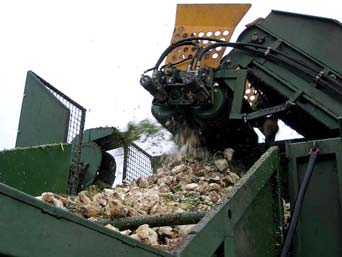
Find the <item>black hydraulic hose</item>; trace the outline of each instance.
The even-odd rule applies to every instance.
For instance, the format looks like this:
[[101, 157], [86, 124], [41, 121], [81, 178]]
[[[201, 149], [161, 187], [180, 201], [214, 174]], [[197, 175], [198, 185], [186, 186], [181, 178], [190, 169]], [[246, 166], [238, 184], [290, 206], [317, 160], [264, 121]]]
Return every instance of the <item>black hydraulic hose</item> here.
[[[215, 44], [213, 44], [207, 47], [202, 50], [199, 57], [199, 61], [201, 61], [201, 59], [205, 53], [214, 48], [222, 46], [225, 47], [231, 47], [246, 51], [250, 50], [253, 53], [257, 53], [266, 56], [271, 53], [276, 53], [274, 54], [280, 55], [307, 68], [313, 71], [317, 74], [322, 70], [320, 70], [314, 69], [312, 66], [306, 63], [299, 59], [294, 58], [288, 55], [287, 54], [272, 48], [257, 44], [249, 43], [242, 43], [238, 42], [234, 43], [230, 42], [224, 42], [220, 42]], [[266, 51], [264, 52], [260, 52], [253, 48], [262, 49]]]
[[[178, 47], [186, 45], [194, 45], [198, 46], [199, 45], [191, 41], [200, 40], [205, 40], [214, 42], [218, 42], [215, 44], [211, 44], [210, 46], [203, 48], [200, 52], [195, 55], [198, 59], [200, 61], [204, 54], [208, 51], [214, 48], [222, 46], [227, 47], [232, 47], [247, 51], [250, 50], [255, 52], [256, 50], [250, 48], [255, 48], [262, 49], [266, 51], [272, 52], [285, 57], [314, 71], [318, 74], [319, 70], [316, 70], [311, 66], [295, 58], [293, 58], [275, 49], [257, 44], [236, 42], [237, 43], [227, 42], [219, 39], [208, 37], [191, 37], [193, 38], [188, 38], [180, 40], [169, 46], [162, 54], [158, 60], [156, 64], [154, 69], [157, 70], [164, 59], [171, 51]], [[263, 55], [266, 53], [264, 52], [257, 52]]]
[[218, 39], [207, 37], [191, 37], [193, 38], [188, 38], [180, 40], [170, 45], [162, 54], [159, 58], [157, 62], [154, 67], [154, 70], [158, 70], [159, 67], [162, 62], [167, 55], [173, 50], [178, 47], [186, 45], [193, 45], [198, 47], [198, 44], [191, 41], [200, 40], [205, 40], [217, 42], [226, 42]]
[[[228, 47], [232, 47], [247, 51], [249, 50], [253, 51], [253, 53], [257, 52], [262, 55], [266, 55], [269, 53], [274, 53], [278, 55], [282, 56], [314, 72], [316, 77], [322, 70], [315, 69], [313, 66], [306, 63], [299, 59], [294, 58], [285, 53], [269, 47], [257, 44], [236, 42], [237, 43], [227, 42], [219, 39], [208, 37], [191, 37], [193, 38], [188, 38], [180, 40], [175, 43], [170, 45], [163, 53], [160, 57], [156, 65], [155, 64], [155, 69], [158, 69], [161, 63], [166, 56], [174, 49], [180, 46], [187, 45], [187, 43], [190, 43], [195, 40], [206, 40], [218, 43], [214, 44], [202, 49], [202, 51], [195, 57], [199, 56], [198, 60], [200, 61], [204, 54], [208, 51], [214, 48], [222, 46]], [[266, 52], [255, 51], [257, 50], [252, 48], [262, 49]], [[336, 82], [332, 80], [332, 82]], [[332, 78], [327, 78], [330, 79]]]
[[164, 59], [170, 52], [176, 48], [180, 47], [181, 46], [188, 45], [199, 46], [195, 43], [190, 41], [184, 41], [180, 42], [180, 41], [176, 43], [169, 46], [162, 54], [159, 58], [155, 66], [154, 65], [154, 70], [158, 70], [158, 69], [160, 65]]
[[319, 148], [315, 147], [310, 150], [310, 157], [307, 168], [298, 193], [296, 198], [295, 205], [291, 219], [287, 235], [286, 236], [281, 252], [280, 257], [287, 257], [295, 234], [296, 228], [303, 203], [304, 198], [312, 173], [313, 169], [317, 156], [319, 152]]
[[[168, 54], [173, 50], [178, 47], [185, 45], [193, 45], [199, 47], [197, 43], [191, 42], [197, 40], [206, 40], [215, 42], [219, 43], [212, 44], [196, 52], [192, 59], [190, 63], [191, 68], [193, 64], [196, 57], [197, 59], [196, 69], [199, 69], [201, 60], [205, 53], [209, 51], [214, 48], [222, 46], [225, 47], [232, 47], [252, 54], [256, 54], [264, 57], [268, 59], [273, 59], [282, 62], [295, 68], [303, 72], [308, 75], [319, 84], [331, 90], [340, 95], [342, 95], [342, 84], [327, 76], [323, 73], [322, 78], [318, 75], [322, 72], [307, 63], [299, 59], [291, 57], [287, 54], [272, 48], [264, 46], [258, 44], [248, 43], [233, 43], [213, 38], [207, 37], [192, 37], [194, 38], [189, 38], [178, 41], [175, 43], [170, 45], [163, 53], [158, 60], [153, 70], [158, 70], [161, 63]], [[328, 83], [321, 79], [324, 78], [330, 82]], [[265, 51], [259, 51], [256, 49], [261, 49]]]
[[181, 60], [175, 63], [172, 63], [166, 64], [160, 67], [160, 70], [162, 70], [166, 67], [169, 67], [176, 66], [191, 59], [192, 59], [192, 57], [188, 57], [186, 58]]
[[[233, 47], [240, 50], [256, 55], [258, 55], [264, 58], [271, 60], [279, 61], [285, 64], [293, 67], [297, 70], [301, 71], [310, 77], [320, 85], [333, 91], [339, 95], [342, 95], [342, 84], [335, 81], [328, 76], [323, 76], [321, 78], [317, 75], [322, 71], [315, 69], [308, 64], [300, 60], [287, 55], [279, 51], [271, 49], [271, 48], [254, 44], [246, 43], [238, 43], [223, 42], [219, 43], [213, 44], [201, 50], [198, 56], [197, 64], [196, 65], [196, 69], [199, 69], [201, 60], [206, 52], [216, 47], [222, 46], [225, 47]], [[331, 83], [328, 83], [321, 79], [325, 77]], [[264, 49], [265, 51], [259, 51], [255, 48]]]

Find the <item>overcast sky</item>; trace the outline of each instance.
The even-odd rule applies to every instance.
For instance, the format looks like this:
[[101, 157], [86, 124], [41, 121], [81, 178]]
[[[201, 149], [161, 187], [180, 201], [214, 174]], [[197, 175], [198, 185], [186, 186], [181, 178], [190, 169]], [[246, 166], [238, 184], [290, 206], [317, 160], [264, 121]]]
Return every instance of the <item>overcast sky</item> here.
[[[151, 117], [150, 110], [151, 96], [138, 84], [142, 71], [153, 66], [161, 53], [169, 45], [174, 25], [177, 3], [210, 3], [210, 1], [107, 1], [80, 1], [16, 0], [2, 1], [0, 3], [0, 31], [1, 35], [0, 48], [0, 149], [14, 147], [20, 112], [26, 74], [29, 69], [33, 71], [79, 103], [87, 109], [86, 128], [102, 126], [113, 126], [122, 127], [130, 120], [139, 120]], [[251, 3], [252, 7], [238, 27], [232, 39], [234, 42], [245, 25], [259, 17], [265, 17], [273, 9], [326, 17], [342, 21], [342, 15], [339, 1], [262, 1], [215, 1], [215, 3]]]

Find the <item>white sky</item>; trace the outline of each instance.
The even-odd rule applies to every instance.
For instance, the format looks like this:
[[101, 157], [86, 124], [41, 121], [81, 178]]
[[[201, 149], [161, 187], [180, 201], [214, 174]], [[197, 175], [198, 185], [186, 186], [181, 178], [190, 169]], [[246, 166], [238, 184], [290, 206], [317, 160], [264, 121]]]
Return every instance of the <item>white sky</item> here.
[[122, 127], [130, 120], [139, 120], [150, 117], [150, 105], [152, 98], [140, 85], [139, 81], [142, 71], [153, 66], [161, 53], [169, 45], [174, 25], [177, 3], [252, 3], [252, 7], [238, 27], [232, 39], [234, 41], [245, 25], [259, 17], [265, 17], [273, 9], [332, 18], [342, 21], [342, 14], [339, 1], [292, 1], [288, 0], [258, 1], [162, 1], [107, 1], [103, 0], [85, 1], [58, 0], [53, 1], [43, 0], [1, 0], [0, 5], [0, 31], [1, 35], [0, 50], [0, 149], [14, 147], [20, 112], [26, 74], [27, 70], [32, 70], [87, 109], [86, 128], [102, 126], [115, 126]]

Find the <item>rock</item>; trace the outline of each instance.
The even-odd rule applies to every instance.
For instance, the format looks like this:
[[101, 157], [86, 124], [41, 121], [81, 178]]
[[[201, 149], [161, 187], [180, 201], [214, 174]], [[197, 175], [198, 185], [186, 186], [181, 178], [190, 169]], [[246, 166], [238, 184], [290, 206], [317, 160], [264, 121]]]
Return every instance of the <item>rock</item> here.
[[78, 195], [76, 201], [77, 201], [83, 204], [88, 204], [92, 203], [92, 201], [88, 196], [86, 191], [81, 191]]
[[209, 183], [215, 183], [219, 184], [221, 182], [221, 178], [219, 176], [215, 176], [215, 177], [209, 179]]
[[205, 202], [210, 202], [211, 200], [211, 198], [207, 195], [202, 195], [201, 194], [200, 199]]
[[163, 204], [156, 204], [151, 208], [149, 213], [152, 215], [161, 214], [166, 214], [171, 212], [169, 212], [170, 208], [169, 207]]
[[184, 174], [177, 174], [177, 175], [173, 177], [173, 182], [177, 184], [181, 184], [185, 185], [186, 184], [191, 183], [191, 177], [189, 176], [184, 176]]
[[215, 183], [210, 183], [207, 187], [207, 191], [210, 191], [208, 192], [213, 191], [218, 191], [222, 188], [221, 187], [219, 184]]
[[[207, 212], [214, 206], [222, 202], [223, 197], [233, 190], [233, 186], [240, 177], [231, 171], [228, 164], [227, 157], [213, 161], [213, 157], [207, 155], [206, 157], [184, 157], [178, 160], [169, 158], [157, 172], [148, 178], [142, 177], [137, 180], [130, 183], [118, 185], [114, 188], [101, 190], [93, 185], [89, 190], [80, 192], [77, 197], [71, 196], [67, 198], [51, 193], [43, 193], [40, 197], [42, 200], [62, 208], [66, 208], [73, 213], [80, 214], [92, 221], [98, 221], [102, 219], [113, 218], [136, 217], [150, 215], [174, 214], [195, 211], [202, 211]], [[162, 227], [151, 229], [147, 224], [139, 227], [136, 231], [127, 230], [119, 231], [122, 234], [158, 247], [162, 249], [170, 249], [177, 246], [186, 235], [192, 230], [194, 225], [188, 225], [172, 227]], [[107, 226], [113, 230], [118, 231], [117, 228]]]
[[195, 224], [193, 225], [181, 225], [177, 226], [178, 234], [180, 236], [185, 237], [187, 235], [193, 230], [196, 225]]
[[120, 201], [115, 200], [111, 200], [105, 208], [106, 210], [106, 214], [110, 216], [110, 218], [120, 218], [127, 217], [129, 212], [128, 208], [119, 202]]
[[158, 245], [158, 235], [154, 230], [150, 228], [148, 224], [144, 224], [140, 226], [139, 226], [135, 232], [135, 233], [139, 239], [139, 240], [151, 245]]
[[172, 227], [168, 226], [163, 226], [165, 227], [159, 227], [156, 232], [160, 235], [163, 236], [168, 237], [172, 237], [174, 234]]
[[138, 186], [141, 188], [146, 188], [150, 185], [149, 184], [148, 180], [144, 177], [140, 177], [140, 179], [139, 177], [137, 181], [136, 181]]
[[157, 248], [168, 251], [179, 246], [183, 239], [183, 237], [179, 237], [181, 236], [174, 238], [165, 238], [165, 244], [156, 246]]
[[58, 196], [53, 193], [49, 192], [44, 192], [46, 193], [42, 193], [41, 198], [41, 200], [48, 203], [60, 208], [64, 208], [64, 205], [62, 199]]
[[171, 170], [172, 175], [173, 174], [177, 174], [185, 170], [186, 169], [186, 165], [185, 164], [181, 164], [176, 166]]
[[158, 175], [163, 175], [161, 174], [165, 173], [165, 171], [163, 167], [160, 168], [159, 167], [156, 171], [157, 176]]
[[197, 207], [197, 211], [200, 211], [205, 212], [210, 210], [211, 208], [211, 207], [205, 204], [199, 204]]
[[229, 174], [225, 176], [225, 180], [226, 180], [230, 183], [234, 185], [238, 180], [240, 178], [234, 173], [230, 172]]
[[206, 171], [202, 169], [196, 169], [198, 170], [194, 170], [193, 173], [195, 176], [201, 177], [205, 175]]
[[226, 177], [229, 182], [234, 185], [236, 183], [236, 179], [232, 176], [231, 175], [227, 175]]
[[106, 201], [105, 197], [103, 193], [99, 193], [95, 195], [94, 194], [93, 201], [94, 202], [95, 202], [99, 205], [103, 207], [107, 205], [107, 199]]
[[105, 225], [105, 227], [114, 231], [119, 232], [120, 232], [119, 229], [110, 224], [106, 224], [108, 225]]
[[232, 172], [229, 173], [229, 175], [235, 180], [235, 184], [240, 178], [236, 173]]
[[136, 240], [141, 241], [141, 239], [139, 235], [137, 234], [131, 234], [130, 237]]
[[99, 205], [98, 205], [94, 203], [90, 203], [90, 204], [83, 205], [81, 208], [81, 213], [84, 217], [88, 218], [101, 216], [100, 215], [102, 214], [102, 210]]
[[235, 150], [231, 148], [226, 148], [224, 151], [224, 157], [228, 160], [226, 161], [231, 161], [233, 157], [233, 153], [234, 155]]
[[126, 230], [120, 231], [120, 233], [127, 236], [131, 235], [132, 231], [128, 229]]
[[139, 188], [133, 190], [128, 194], [126, 196], [124, 200], [126, 206], [130, 206], [136, 210], [142, 210], [148, 213], [153, 206], [157, 203], [159, 202], [159, 194], [158, 187], [154, 187], [156, 188], [147, 188], [142, 190]]
[[183, 190], [186, 191], [193, 191], [197, 189], [199, 187], [197, 183], [189, 183], [191, 184], [187, 184], [182, 187]]
[[182, 202], [181, 204], [180, 202], [179, 208], [180, 208], [184, 210], [188, 210], [191, 206], [191, 204], [186, 202]]
[[96, 217], [91, 217], [87, 219], [92, 222], [96, 222], [100, 219]]
[[169, 190], [171, 190], [169, 186], [165, 184], [161, 184], [163, 185], [160, 185], [159, 190], [160, 193], [166, 193], [171, 191]]
[[209, 195], [210, 201], [213, 201], [211, 202], [216, 203], [221, 199], [221, 195], [215, 191], [210, 191], [208, 197]]
[[222, 172], [226, 170], [229, 166], [228, 167], [228, 163], [226, 159], [217, 159], [219, 160], [215, 160], [214, 163], [218, 170]]
[[210, 172], [215, 171], [215, 167], [214, 167], [207, 165], [205, 166], [204, 167], [204, 168], [206, 172]]
[[166, 176], [164, 176], [160, 178], [158, 178], [157, 183], [158, 185], [167, 184], [165, 185], [170, 185], [172, 183], [173, 177], [168, 175]]

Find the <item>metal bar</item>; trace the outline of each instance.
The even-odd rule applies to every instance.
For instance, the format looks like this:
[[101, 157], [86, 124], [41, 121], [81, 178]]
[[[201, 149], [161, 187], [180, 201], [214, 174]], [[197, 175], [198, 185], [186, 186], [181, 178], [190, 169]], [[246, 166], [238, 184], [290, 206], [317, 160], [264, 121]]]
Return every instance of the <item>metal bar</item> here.
[[[276, 220], [276, 223], [278, 223], [277, 230], [279, 234], [279, 240], [281, 244], [283, 243], [284, 239], [285, 230], [284, 217], [284, 210], [282, 196], [282, 190], [281, 181], [282, 181], [281, 177], [281, 173], [279, 169], [278, 169], [274, 175], [272, 179], [272, 184], [275, 195], [274, 207], [274, 211]], [[279, 167], [281, 167], [279, 163]]]
[[236, 78], [233, 80], [228, 82], [228, 81], [225, 83], [230, 83], [234, 84], [234, 93], [232, 103], [230, 118], [233, 119], [237, 117], [239, 118], [237, 119], [241, 119], [241, 112], [243, 101], [245, 91], [245, 87], [247, 76], [247, 71], [245, 70], [237, 70], [236, 73]]
[[157, 215], [149, 216], [135, 217], [131, 217], [115, 219], [112, 220], [108, 219], [101, 220], [96, 222], [96, 223], [104, 225], [106, 224], [110, 224], [119, 229], [133, 229], [139, 227], [140, 225], [147, 224], [151, 227], [170, 226], [179, 225], [196, 224], [205, 216], [206, 212], [189, 212], [185, 213], [173, 214]]
[[128, 153], [128, 146], [125, 146], [123, 147], [124, 151], [124, 155], [123, 166], [123, 170], [122, 181], [126, 181], [125, 180], [127, 176], [127, 169]]
[[287, 102], [273, 107], [263, 109], [259, 111], [254, 112], [246, 114], [245, 113], [246, 120], [251, 120], [266, 116], [267, 115], [268, 115], [281, 112], [287, 110], [290, 106]]

